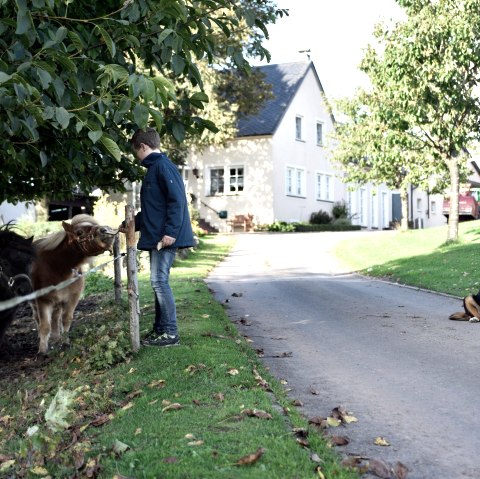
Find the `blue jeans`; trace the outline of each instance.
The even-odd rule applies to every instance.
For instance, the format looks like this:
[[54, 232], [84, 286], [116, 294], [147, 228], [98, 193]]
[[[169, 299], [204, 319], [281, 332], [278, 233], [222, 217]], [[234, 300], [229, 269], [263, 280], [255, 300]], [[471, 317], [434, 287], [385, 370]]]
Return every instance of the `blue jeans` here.
[[151, 284], [155, 294], [155, 318], [153, 327], [156, 332], [161, 333], [166, 333], [170, 335], [178, 335], [175, 300], [169, 284], [169, 280], [170, 270], [175, 258], [177, 248], [165, 248], [158, 251], [154, 250], [150, 250], [150, 264]]

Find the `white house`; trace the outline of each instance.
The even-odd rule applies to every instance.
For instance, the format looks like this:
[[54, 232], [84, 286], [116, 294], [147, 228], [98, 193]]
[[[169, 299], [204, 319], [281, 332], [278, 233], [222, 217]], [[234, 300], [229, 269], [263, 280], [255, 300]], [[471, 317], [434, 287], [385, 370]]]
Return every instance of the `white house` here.
[[[258, 67], [265, 75], [265, 82], [272, 85], [273, 98], [267, 101], [257, 115], [239, 119], [238, 135], [224, 147], [213, 146], [202, 152], [190, 153], [184, 173], [187, 189], [193, 196], [201, 218], [222, 231], [228, 230], [227, 220], [239, 214], [253, 214], [255, 223], [268, 224], [277, 220], [289, 222], [308, 222], [311, 213], [321, 210], [330, 213], [335, 202], [344, 201], [348, 203], [354, 222], [368, 228], [387, 228], [392, 220], [391, 193], [384, 187], [366, 187], [353, 192], [348, 191], [337, 169], [331, 164], [326, 141], [336, 124], [328, 104], [317, 72], [312, 62], [299, 62]], [[224, 212], [228, 212], [228, 219], [222, 218]]]

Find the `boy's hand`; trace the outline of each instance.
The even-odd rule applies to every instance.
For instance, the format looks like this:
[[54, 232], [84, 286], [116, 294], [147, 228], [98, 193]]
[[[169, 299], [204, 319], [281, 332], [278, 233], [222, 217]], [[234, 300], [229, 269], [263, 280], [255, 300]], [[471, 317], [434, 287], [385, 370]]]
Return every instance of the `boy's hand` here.
[[164, 235], [161, 241], [158, 243], [157, 248], [159, 250], [163, 247], [168, 247], [174, 244], [176, 240], [175, 238], [165, 235]]

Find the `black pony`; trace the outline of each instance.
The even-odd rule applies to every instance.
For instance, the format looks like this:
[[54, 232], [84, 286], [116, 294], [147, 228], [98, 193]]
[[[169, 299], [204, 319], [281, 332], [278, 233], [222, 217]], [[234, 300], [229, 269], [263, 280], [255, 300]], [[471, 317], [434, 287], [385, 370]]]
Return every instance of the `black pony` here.
[[[30, 276], [32, 263], [35, 258], [35, 249], [33, 245], [33, 237], [29, 238], [25, 238], [13, 231], [11, 224], [0, 226], [0, 307], [1, 302], [15, 297], [19, 295], [27, 294], [32, 291]], [[18, 305], [6, 310], [0, 311], [0, 348], [5, 332], [12, 322], [14, 318]]]

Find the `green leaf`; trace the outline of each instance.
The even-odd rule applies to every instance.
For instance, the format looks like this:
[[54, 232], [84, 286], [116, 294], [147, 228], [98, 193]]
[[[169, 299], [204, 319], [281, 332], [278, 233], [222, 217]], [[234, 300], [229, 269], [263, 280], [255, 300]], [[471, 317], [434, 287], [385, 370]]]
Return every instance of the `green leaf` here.
[[195, 92], [190, 98], [191, 100], [203, 102], [209, 102], [209, 98], [207, 94], [204, 92]]
[[80, 36], [74, 31], [68, 31], [68, 35], [72, 43], [78, 52], [83, 52], [83, 51], [85, 47], [84, 43]]
[[102, 38], [105, 43], [110, 54], [113, 58], [115, 56], [116, 50], [115, 44], [107, 31], [98, 25], [96, 27], [99, 31]]
[[103, 133], [103, 131], [101, 130], [98, 130], [94, 131], [90, 131], [88, 132], [88, 136], [92, 141], [94, 144], [102, 137]]
[[158, 35], [157, 42], [158, 44], [162, 43], [170, 34], [174, 32], [175, 31], [169, 28], [165, 28], [159, 36]]
[[45, 167], [48, 163], [48, 157], [46, 153], [44, 151], [40, 151], [40, 154], [39, 154], [42, 166], [43, 167]]
[[133, 111], [135, 123], [136, 123], [138, 127], [142, 129], [146, 127], [148, 123], [149, 115], [149, 111], [148, 107], [140, 103], [137, 103]]
[[46, 90], [52, 81], [52, 78], [50, 74], [46, 71], [39, 68], [37, 68], [37, 75], [40, 81], [41, 85], [44, 90]]
[[155, 122], [157, 131], [161, 131], [163, 127], [164, 123], [163, 116], [159, 111], [153, 108], [150, 108], [149, 111]]
[[180, 75], [184, 70], [186, 63], [184, 58], [179, 55], [175, 54], [172, 59], [172, 66], [173, 70], [176, 75]]
[[8, 81], [12, 78], [12, 75], [9, 75], [4, 72], [0, 72], [0, 84], [4, 83]]
[[18, 9], [17, 14], [17, 27], [15, 33], [18, 35], [22, 35], [28, 32], [33, 26], [31, 17], [30, 13], [28, 9], [26, 0], [16, 0], [17, 8]]
[[182, 123], [175, 122], [172, 127], [172, 133], [175, 139], [178, 143], [182, 143], [184, 141], [185, 137], [185, 127]]
[[65, 108], [61, 107], [57, 107], [55, 110], [55, 117], [57, 121], [61, 127], [61, 129], [65, 129], [68, 127], [70, 120], [74, 115], [68, 112]]
[[104, 134], [103, 134], [101, 138], [100, 137], [100, 142], [111, 156], [116, 160], [119, 161], [121, 160], [121, 151], [116, 142], [108, 136]]

